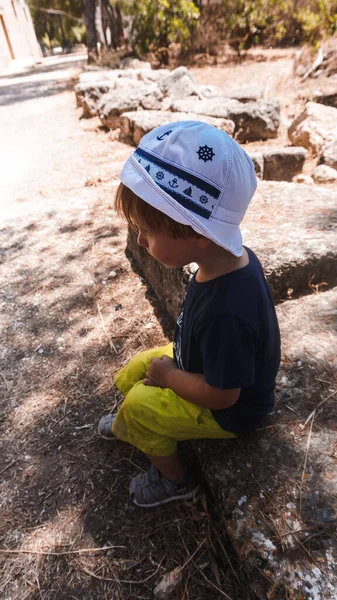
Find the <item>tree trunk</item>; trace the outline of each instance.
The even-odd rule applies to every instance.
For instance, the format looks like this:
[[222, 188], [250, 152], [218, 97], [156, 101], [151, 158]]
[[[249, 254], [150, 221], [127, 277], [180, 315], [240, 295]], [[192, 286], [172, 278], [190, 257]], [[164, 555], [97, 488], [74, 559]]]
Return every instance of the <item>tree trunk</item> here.
[[120, 45], [123, 34], [122, 16], [118, 4], [111, 6], [109, 0], [83, 0], [84, 6], [86, 26], [87, 28], [87, 36], [88, 58], [89, 62], [94, 62], [98, 55], [97, 43], [99, 42], [101, 46], [117, 49]]
[[123, 35], [123, 31], [122, 18], [120, 10], [118, 3], [112, 6], [110, 4], [108, 0], [104, 0], [106, 7], [107, 13], [109, 17], [110, 24], [111, 39], [110, 46], [115, 49], [116, 49], [120, 46]]
[[103, 17], [102, 0], [96, 0], [95, 5], [95, 23], [97, 42], [101, 43], [101, 47], [106, 45], [106, 41], [103, 21]]
[[95, 23], [95, 0], [83, 0], [85, 18], [87, 33], [88, 62], [94, 62], [97, 55], [97, 37]]
[[63, 24], [63, 19], [62, 15], [59, 15], [59, 24], [61, 33], [62, 45], [63, 50], [65, 53], [68, 43], [67, 45], [67, 41]]

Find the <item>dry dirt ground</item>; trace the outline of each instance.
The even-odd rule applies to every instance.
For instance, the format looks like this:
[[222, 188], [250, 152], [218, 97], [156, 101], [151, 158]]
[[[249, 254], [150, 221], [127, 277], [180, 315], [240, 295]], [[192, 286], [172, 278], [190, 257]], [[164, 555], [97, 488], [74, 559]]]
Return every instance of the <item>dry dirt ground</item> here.
[[[204, 492], [195, 504], [183, 503], [145, 512], [129, 503], [128, 480], [147, 465], [144, 456], [125, 444], [104, 442], [96, 435], [96, 425], [101, 414], [115, 408], [120, 400], [113, 387], [113, 375], [135, 352], [167, 342], [173, 326], [125, 255], [126, 228], [111, 208], [121, 166], [130, 153], [130, 147], [113, 140], [96, 119], [80, 121], [72, 87], [80, 68], [78, 62], [39, 68], [36, 72], [0, 79], [1, 220], [0, 259], [0, 333], [1, 451], [0, 480], [0, 597], [5, 600], [56, 600], [152, 599], [154, 587], [166, 572], [181, 566], [182, 582], [172, 598], [183, 600], [221, 599], [246, 600], [253, 598], [223, 530], [217, 531], [216, 510], [209, 493]], [[255, 79], [264, 81], [271, 90], [287, 89], [287, 118], [293, 110], [294, 91], [289, 83], [293, 59], [287, 54], [277, 62], [251, 63], [237, 67], [193, 69], [199, 83], [241, 82]], [[194, 461], [188, 443], [183, 451]]]
[[137, 273], [133, 271], [125, 254], [126, 227], [113, 213], [112, 204], [121, 166], [131, 151], [128, 146], [112, 141], [96, 120], [80, 120], [72, 88], [79, 66], [67, 64], [28, 75], [0, 79], [1, 197], [0, 285], [1, 307], [0, 391], [1, 397], [0, 534], [0, 597], [4, 600], [36, 600], [152, 599], [154, 587], [166, 572], [181, 566], [182, 580], [174, 598], [184, 599], [229, 598], [246, 600], [251, 596], [223, 532], [217, 537], [211, 499], [203, 494], [196, 504], [183, 503], [145, 512], [129, 503], [128, 486], [130, 478], [147, 466], [144, 456], [125, 444], [103, 442], [95, 432], [100, 415], [116, 407], [119, 400], [113, 387], [113, 374], [135, 353], [149, 347], [166, 343], [173, 328]]

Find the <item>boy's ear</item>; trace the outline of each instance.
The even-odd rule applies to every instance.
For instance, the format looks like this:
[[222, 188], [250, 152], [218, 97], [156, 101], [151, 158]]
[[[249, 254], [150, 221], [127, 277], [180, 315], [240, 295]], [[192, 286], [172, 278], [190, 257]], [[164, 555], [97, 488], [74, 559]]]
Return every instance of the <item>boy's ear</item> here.
[[196, 236], [196, 242], [198, 247], [201, 248], [206, 248], [210, 243], [211, 245], [211, 240], [201, 235], [199, 236], [200, 235]]

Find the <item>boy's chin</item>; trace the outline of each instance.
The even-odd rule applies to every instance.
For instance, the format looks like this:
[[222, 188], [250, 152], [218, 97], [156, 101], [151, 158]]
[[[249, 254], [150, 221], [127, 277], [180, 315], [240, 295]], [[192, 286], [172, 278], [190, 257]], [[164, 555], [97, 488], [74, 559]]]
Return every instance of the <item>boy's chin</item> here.
[[165, 261], [160, 260], [151, 254], [151, 253], [147, 248], [147, 251], [156, 261], [157, 262], [162, 265], [168, 269], [174, 269], [181, 268], [189, 264], [188, 260], [187, 262], [182, 260], [180, 261]]
[[174, 269], [181, 268], [185, 266], [190, 263], [182, 262], [178, 262], [180, 263], [169, 263], [171, 264], [162, 263], [160, 263], [168, 269]]

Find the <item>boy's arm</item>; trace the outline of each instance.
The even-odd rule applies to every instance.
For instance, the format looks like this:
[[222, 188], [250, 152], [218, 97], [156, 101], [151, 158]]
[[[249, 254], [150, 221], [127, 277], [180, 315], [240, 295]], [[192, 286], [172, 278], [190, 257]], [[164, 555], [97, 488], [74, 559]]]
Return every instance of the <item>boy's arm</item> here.
[[215, 410], [229, 407], [236, 403], [240, 394], [240, 388], [223, 390], [214, 387], [207, 384], [203, 375], [186, 372], [178, 368], [173, 360], [167, 356], [164, 356], [159, 359], [154, 357], [149, 366], [144, 381], [144, 385], [154, 385], [160, 387], [172, 389], [177, 395], [196, 405]]

